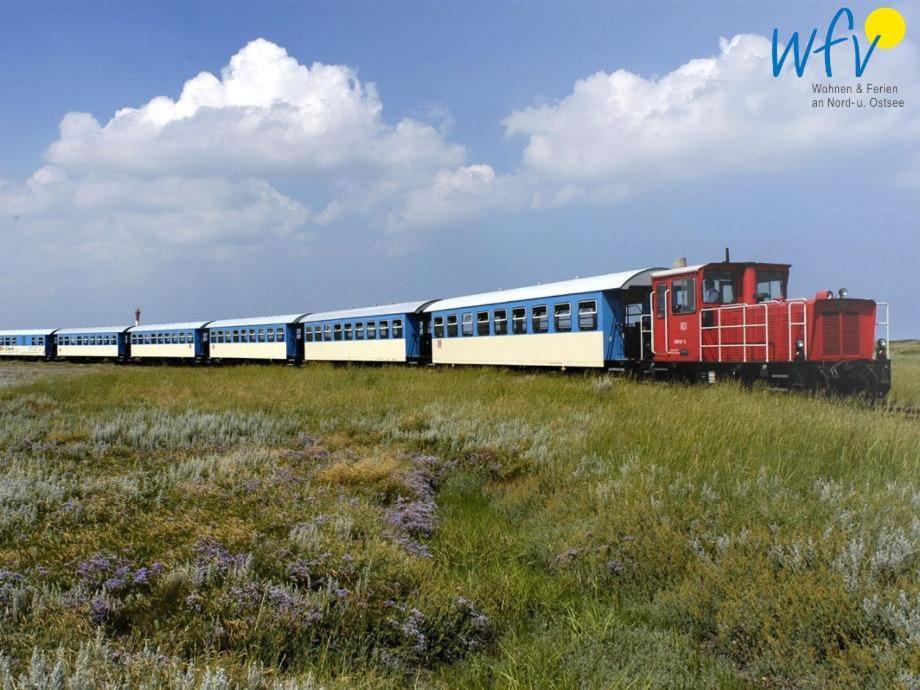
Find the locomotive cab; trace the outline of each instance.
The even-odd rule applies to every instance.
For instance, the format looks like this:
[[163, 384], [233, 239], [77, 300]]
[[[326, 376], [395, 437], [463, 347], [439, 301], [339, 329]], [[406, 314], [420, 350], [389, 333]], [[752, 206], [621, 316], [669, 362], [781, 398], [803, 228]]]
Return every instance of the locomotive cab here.
[[[720, 342], [711, 343], [708, 331], [724, 331], [744, 324], [748, 321], [745, 317], [759, 305], [786, 300], [790, 264], [720, 262], [675, 268], [652, 275], [653, 342], [656, 359], [675, 362], [698, 361], [710, 358], [709, 346]], [[728, 312], [735, 312], [740, 319], [732, 319]], [[735, 338], [729, 337], [725, 344], [734, 344]]]

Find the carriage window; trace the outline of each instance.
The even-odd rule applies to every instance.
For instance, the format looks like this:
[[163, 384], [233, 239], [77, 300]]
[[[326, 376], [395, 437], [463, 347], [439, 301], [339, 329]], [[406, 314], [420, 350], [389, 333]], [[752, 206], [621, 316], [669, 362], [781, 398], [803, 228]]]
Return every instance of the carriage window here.
[[344, 326], [344, 340], [349, 341], [353, 339], [353, 325], [350, 323], [346, 323]]
[[342, 340], [342, 324], [337, 323], [333, 325], [333, 339], [337, 341]]
[[785, 298], [785, 275], [783, 271], [775, 270], [757, 270], [757, 284], [755, 298], [758, 301], [766, 301]]
[[544, 333], [548, 332], [548, 314], [547, 307], [544, 305], [532, 307], [532, 333]]
[[677, 314], [684, 314], [694, 312], [696, 307], [696, 293], [695, 295], [696, 283], [695, 278], [686, 278], [672, 281], [671, 288], [672, 313]]
[[386, 321], [381, 321], [379, 324], [379, 339], [389, 339], [389, 323]]
[[258, 329], [258, 342], [262, 343], [266, 342], [265, 329]]
[[733, 273], [728, 270], [708, 270], [704, 272], [703, 293], [703, 302], [706, 304], [732, 304], [735, 300], [735, 293]]
[[285, 329], [282, 327], [278, 327], [276, 330], [276, 342], [285, 342]]
[[477, 313], [477, 335], [482, 336], [489, 336], [489, 313], [486, 311]]
[[392, 338], [403, 338], [403, 323], [401, 319], [394, 319], [392, 327]]
[[462, 335], [466, 337], [473, 335], [473, 317], [472, 313], [463, 313], [462, 316]]
[[571, 306], [568, 302], [554, 305], [554, 328], [556, 332], [566, 332], [571, 331], [572, 327], [571, 310]]
[[578, 326], [580, 331], [596, 330], [598, 325], [597, 314], [597, 304], [596, 300], [586, 300], [578, 303]]
[[365, 334], [365, 328], [363, 322], [357, 322], [355, 325], [355, 340], [364, 340]]
[[179, 343], [179, 334], [175, 332], [173, 332], [171, 337], [171, 341], [174, 345]]
[[444, 317], [435, 317], [433, 321], [433, 336], [436, 338], [444, 338]]
[[507, 334], [507, 310], [503, 309], [494, 311], [493, 325], [494, 335], [503, 335]]
[[185, 332], [181, 332], [177, 335], [179, 335], [179, 343], [181, 344], [185, 344], [186, 342], [186, 334]]
[[512, 334], [522, 334], [526, 333], [526, 308], [520, 307], [522, 308], [516, 308], [512, 310]]
[[655, 310], [658, 318], [664, 318], [666, 315], [667, 304], [666, 303], [667, 283], [661, 282], [656, 286], [656, 306]]
[[255, 329], [250, 329], [249, 332], [250, 337], [249, 338], [249, 342], [256, 342], [256, 333]]
[[[275, 330], [270, 328], [267, 331], [267, 342], [272, 343], [276, 341]], [[305, 328], [305, 337], [308, 333], [312, 340], [312, 332], [309, 328]]]
[[331, 324], [326, 324], [323, 328], [324, 337], [323, 337], [325, 341], [332, 341], [332, 328]]
[[447, 337], [457, 337], [458, 333], [457, 320], [457, 315], [449, 315], [447, 318]]
[[376, 339], [376, 322], [367, 322], [367, 340]]

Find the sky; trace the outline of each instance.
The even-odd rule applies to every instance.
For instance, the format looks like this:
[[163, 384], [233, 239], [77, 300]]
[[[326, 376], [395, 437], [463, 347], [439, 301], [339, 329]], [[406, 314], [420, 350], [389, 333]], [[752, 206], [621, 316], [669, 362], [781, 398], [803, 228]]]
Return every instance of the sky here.
[[[818, 30], [820, 42], [838, 2], [379, 2], [33, 3], [0, 1], [0, 327], [62, 326], [129, 323], [138, 304], [146, 323], [333, 309], [448, 296], [670, 263], [678, 256], [695, 263], [719, 259], [729, 245], [733, 259], [792, 263], [791, 295], [841, 288], [892, 304], [892, 337], [920, 337], [920, 306], [912, 280], [920, 255], [920, 12], [913, 3], [889, 3], [907, 18], [907, 35], [897, 47], [875, 51], [861, 80], [855, 81], [850, 43], [833, 47], [833, 79], [824, 74], [823, 54], [813, 54], [801, 80], [789, 71], [771, 76], [771, 36]], [[894, 83], [904, 108], [813, 109], [813, 84]], [[851, 3], [857, 36], [867, 50], [862, 21], [879, 3]], [[841, 23], [835, 36], [851, 35]]]

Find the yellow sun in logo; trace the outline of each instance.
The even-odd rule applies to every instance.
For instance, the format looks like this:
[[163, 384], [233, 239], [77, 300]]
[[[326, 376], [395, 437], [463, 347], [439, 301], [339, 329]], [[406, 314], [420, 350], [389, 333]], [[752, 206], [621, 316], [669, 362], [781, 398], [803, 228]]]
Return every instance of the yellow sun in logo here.
[[882, 7], [876, 9], [869, 14], [865, 22], [865, 32], [870, 44], [879, 35], [878, 48], [888, 49], [897, 46], [902, 40], [906, 32], [906, 22], [904, 18], [897, 10], [887, 7]]

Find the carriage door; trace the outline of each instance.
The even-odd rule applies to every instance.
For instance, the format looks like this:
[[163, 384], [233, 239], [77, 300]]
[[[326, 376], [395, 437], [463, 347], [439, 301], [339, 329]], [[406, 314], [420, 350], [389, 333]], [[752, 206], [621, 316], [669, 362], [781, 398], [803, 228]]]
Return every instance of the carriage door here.
[[668, 317], [667, 322], [668, 348], [672, 357], [678, 361], [692, 361], [697, 359], [699, 325], [696, 321], [697, 317], [696, 278], [692, 276], [671, 279], [668, 300]]
[[432, 359], [432, 344], [431, 321], [431, 315], [428, 313], [422, 313], [420, 317], [418, 325], [420, 336], [419, 335], [420, 347], [420, 361], [423, 363], [430, 363]]
[[698, 351], [698, 335], [696, 285], [696, 278], [691, 275], [669, 279], [663, 279], [655, 283], [653, 302], [654, 339], [656, 359], [667, 361], [694, 361]]

